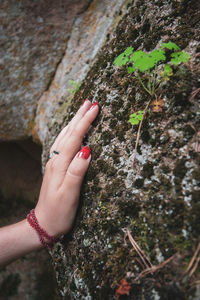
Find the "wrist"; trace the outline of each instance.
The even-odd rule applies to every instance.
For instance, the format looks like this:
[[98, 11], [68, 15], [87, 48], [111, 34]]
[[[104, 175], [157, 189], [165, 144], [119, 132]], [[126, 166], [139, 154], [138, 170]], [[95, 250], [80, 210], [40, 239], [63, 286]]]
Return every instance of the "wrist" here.
[[42, 248], [43, 246], [40, 241], [39, 237], [37, 233], [34, 229], [34, 228], [31, 227], [27, 220], [28, 219], [26, 219], [22, 221], [22, 225], [24, 232], [24, 236], [25, 234], [27, 241], [27, 245], [28, 243], [31, 249], [36, 250]]
[[58, 238], [57, 238], [53, 236], [48, 233], [47, 232], [39, 223], [37, 218], [35, 214], [35, 209], [32, 209], [28, 215], [27, 216], [27, 220], [30, 226], [34, 229], [37, 234], [41, 244], [46, 247], [50, 249], [52, 248], [54, 244], [58, 241]]

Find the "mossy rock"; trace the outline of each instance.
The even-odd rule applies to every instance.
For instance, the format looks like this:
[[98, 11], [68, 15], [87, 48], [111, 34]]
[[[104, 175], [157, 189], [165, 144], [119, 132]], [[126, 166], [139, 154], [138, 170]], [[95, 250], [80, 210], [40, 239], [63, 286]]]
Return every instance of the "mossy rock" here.
[[[199, 107], [200, 93], [192, 94], [199, 87], [200, 63], [199, 55], [200, 33], [199, 3], [195, 1], [153, 1], [142, 0], [129, 2], [126, 13], [109, 36], [77, 94], [69, 111], [75, 113], [84, 98], [100, 102], [101, 111], [83, 142], [91, 145], [93, 158], [82, 188], [80, 205], [73, 231], [56, 246], [52, 254], [59, 289], [63, 299], [136, 299], [198, 299], [198, 285], [200, 273], [195, 260], [191, 267], [187, 269], [199, 243], [200, 225], [199, 217], [200, 213], [199, 166], [200, 157], [198, 150]], [[113, 65], [114, 58], [131, 45], [136, 49], [153, 50], [159, 43], [170, 41], [174, 42], [191, 54], [191, 62], [178, 69], [163, 89], [163, 95], [166, 99], [163, 111], [157, 114], [149, 111], [142, 128], [134, 169], [132, 165], [137, 129], [128, 123], [129, 114], [144, 107], [148, 97], [131, 75], [124, 69], [115, 69]], [[119, 297], [117, 292], [121, 279], [126, 279], [130, 290]], [[143, 261], [136, 250], [131, 235], [151, 262]], [[46, 140], [43, 156], [47, 156], [52, 137]], [[57, 128], [51, 128], [51, 136], [56, 135]], [[63, 116], [63, 125], [67, 122], [65, 114]], [[152, 265], [155, 266], [151, 270], [147, 269]]]

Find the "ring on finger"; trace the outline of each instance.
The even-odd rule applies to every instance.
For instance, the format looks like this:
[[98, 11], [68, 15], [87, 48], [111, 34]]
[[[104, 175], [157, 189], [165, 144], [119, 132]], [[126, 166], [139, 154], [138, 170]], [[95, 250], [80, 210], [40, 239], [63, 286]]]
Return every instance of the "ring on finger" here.
[[55, 150], [54, 151], [50, 153], [49, 158], [50, 160], [55, 154], [58, 155], [61, 153], [59, 151]]

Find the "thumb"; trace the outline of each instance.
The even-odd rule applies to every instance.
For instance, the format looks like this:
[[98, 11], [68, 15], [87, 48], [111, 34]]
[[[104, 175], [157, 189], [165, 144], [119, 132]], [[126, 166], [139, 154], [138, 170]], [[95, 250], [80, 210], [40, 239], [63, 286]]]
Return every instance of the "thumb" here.
[[84, 177], [87, 170], [88, 169], [91, 158], [90, 152], [90, 148], [86, 146], [85, 145], [78, 153], [72, 161], [69, 166], [65, 176], [63, 184], [65, 189], [69, 190], [75, 194], [79, 191]]

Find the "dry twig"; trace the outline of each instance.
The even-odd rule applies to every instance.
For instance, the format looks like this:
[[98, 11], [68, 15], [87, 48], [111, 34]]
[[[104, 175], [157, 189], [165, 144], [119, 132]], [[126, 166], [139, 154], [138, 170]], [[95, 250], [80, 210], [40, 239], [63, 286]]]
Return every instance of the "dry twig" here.
[[[134, 239], [133, 238], [129, 230], [126, 230], [126, 236], [124, 237], [128, 236], [130, 242], [135, 250], [139, 256], [141, 260], [143, 267], [146, 267], [138, 276], [136, 280], [137, 280], [144, 277], [148, 274], [150, 273], [152, 274], [154, 273], [165, 266], [167, 264], [174, 258], [176, 254], [175, 254], [166, 260], [159, 264], [155, 266], [153, 265], [152, 264], [147, 256], [141, 249]], [[195, 268], [197, 267], [195, 263], [194, 269]], [[190, 271], [193, 272], [193, 269]]]
[[143, 278], [145, 276], [150, 273], [152, 273], [150, 274], [154, 273], [165, 266], [167, 264], [174, 258], [176, 254], [175, 254], [169, 258], [161, 263], [155, 266], [153, 266], [150, 268], [148, 268], [144, 270], [138, 275], [137, 279]]
[[153, 266], [150, 261], [146, 254], [144, 253], [136, 242], [133, 238], [129, 230], [127, 230], [127, 235], [133, 247], [141, 259], [146, 268], [153, 267]]
[[199, 92], [200, 92], [200, 88], [197, 89], [191, 93], [191, 98], [190, 96], [189, 100], [191, 103], [192, 101]]
[[[200, 243], [199, 243], [195, 252], [187, 268], [183, 274], [182, 274], [181, 278], [183, 278], [190, 270], [189, 277], [191, 277], [192, 275], [195, 271], [197, 267], [200, 260], [200, 255], [198, 258], [198, 256], [200, 249]], [[193, 269], [192, 267], [193, 265]]]

